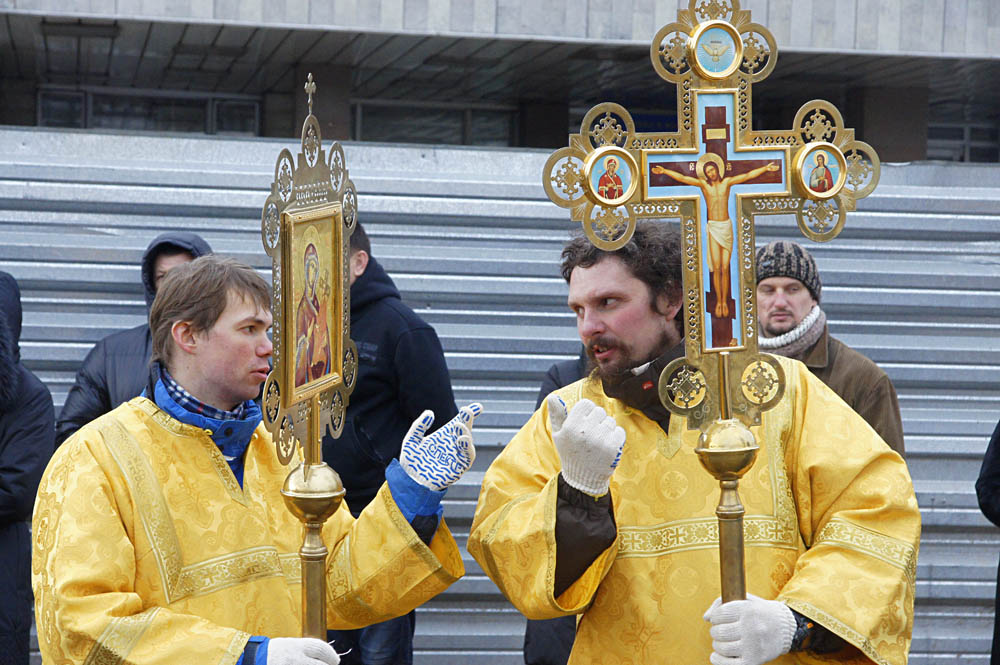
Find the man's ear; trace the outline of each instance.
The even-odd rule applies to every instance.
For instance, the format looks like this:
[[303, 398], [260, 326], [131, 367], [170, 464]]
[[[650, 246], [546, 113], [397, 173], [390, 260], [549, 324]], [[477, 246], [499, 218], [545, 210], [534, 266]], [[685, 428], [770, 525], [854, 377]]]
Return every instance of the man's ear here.
[[350, 282], [352, 283], [365, 272], [369, 261], [369, 256], [367, 252], [363, 250], [356, 250], [350, 257], [349, 262], [350, 276], [351, 274]]
[[171, 336], [176, 347], [185, 353], [192, 354], [196, 352], [198, 343], [196, 334], [190, 321], [175, 321], [171, 327]]
[[683, 303], [683, 298], [678, 298], [677, 302], [671, 302], [668, 296], [661, 294], [658, 298], [658, 311], [664, 316], [667, 321], [673, 321], [677, 314]]

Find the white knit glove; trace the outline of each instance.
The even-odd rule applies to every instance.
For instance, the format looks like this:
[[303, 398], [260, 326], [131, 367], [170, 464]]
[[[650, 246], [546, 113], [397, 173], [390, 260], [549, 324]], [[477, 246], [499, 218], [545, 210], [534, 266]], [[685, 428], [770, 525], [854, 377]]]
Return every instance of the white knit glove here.
[[453, 419], [429, 436], [423, 436], [435, 419], [432, 410], [425, 410], [413, 423], [402, 443], [399, 462], [410, 478], [427, 488], [436, 491], [443, 491], [459, 479], [471, 466], [475, 458], [475, 451], [471, 431], [474, 420], [482, 411], [481, 403], [473, 403], [460, 409], [458, 414]]
[[717, 598], [704, 615], [704, 619], [712, 624], [710, 634], [713, 639], [713, 652], [710, 657], [711, 665], [761, 665], [789, 652], [796, 627], [796, 621], [791, 610], [782, 601], [766, 600], [747, 593], [747, 599], [723, 603]]
[[601, 408], [588, 399], [583, 399], [576, 403], [568, 414], [565, 402], [557, 395], [552, 393], [547, 399], [547, 404], [553, 440], [561, 461], [563, 478], [571, 486], [592, 496], [602, 496], [608, 492], [610, 479], [620, 459], [626, 438], [625, 431]]
[[321, 640], [313, 638], [271, 638], [267, 646], [267, 665], [336, 665], [340, 664], [340, 658], [332, 646]]

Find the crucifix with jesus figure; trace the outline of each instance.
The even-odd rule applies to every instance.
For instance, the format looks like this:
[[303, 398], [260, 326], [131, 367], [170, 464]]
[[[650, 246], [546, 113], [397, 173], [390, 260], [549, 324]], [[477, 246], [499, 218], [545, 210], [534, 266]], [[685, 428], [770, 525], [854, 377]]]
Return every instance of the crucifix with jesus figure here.
[[857, 139], [833, 104], [820, 100], [809, 101], [798, 110], [790, 130], [754, 130], [752, 120], [752, 85], [766, 79], [778, 61], [774, 37], [734, 0], [689, 0], [688, 7], [654, 35], [649, 55], [659, 76], [677, 86], [677, 131], [653, 133], [638, 132], [629, 111], [615, 103], [599, 103], [585, 115], [580, 132], [569, 136], [569, 145], [551, 154], [543, 170], [543, 185], [550, 200], [569, 211], [595, 246], [611, 252], [627, 244], [639, 218], [678, 219], [681, 227], [685, 356], [670, 363], [659, 377], [659, 396], [665, 407], [701, 432], [697, 452], [704, 467], [719, 480], [722, 491], [718, 510], [722, 601], [745, 598], [742, 516], [737, 482], [754, 462], [758, 446], [749, 427], [760, 424], [760, 414], [777, 404], [784, 392], [784, 374], [777, 360], [758, 351], [755, 293], [755, 216], [793, 213], [803, 234], [815, 241], [827, 241], [839, 235], [848, 212], [877, 186], [881, 166], [874, 148]]

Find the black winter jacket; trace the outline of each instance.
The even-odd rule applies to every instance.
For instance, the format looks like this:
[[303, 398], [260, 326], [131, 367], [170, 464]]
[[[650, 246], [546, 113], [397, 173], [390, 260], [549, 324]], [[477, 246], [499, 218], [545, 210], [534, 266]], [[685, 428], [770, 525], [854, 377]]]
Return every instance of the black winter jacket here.
[[[148, 322], [134, 328], [114, 333], [100, 340], [86, 356], [63, 406], [56, 428], [56, 445], [59, 445], [79, 428], [141, 393], [145, 386], [151, 352], [151, 338]], [[160, 235], [151, 242], [143, 255], [141, 273], [147, 309], [151, 306], [155, 297], [154, 278], [155, 261], [160, 254], [187, 251], [196, 257], [211, 253], [211, 248], [199, 235], [186, 232], [169, 232]]]
[[[975, 485], [979, 505], [984, 515], [996, 525], [1000, 527], [1000, 423], [994, 431], [985, 453], [980, 473]], [[994, 623], [994, 627], [991, 651], [991, 665], [1000, 665], [1000, 617]], [[998, 582], [996, 590], [995, 609], [1000, 613], [1000, 568], [998, 568]]]
[[443, 425], [456, 415], [457, 411], [442, 347], [434, 329], [404, 304], [394, 283], [374, 258], [370, 258], [367, 268], [351, 287], [351, 336], [358, 349], [358, 373], [356, 385], [349, 401], [344, 429], [340, 438], [335, 440], [328, 436], [323, 439], [323, 459], [338, 472], [347, 491], [346, 500], [352, 513], [357, 514], [371, 501], [384, 481], [384, 469], [392, 459], [398, 457], [402, 441], [413, 421], [427, 408], [435, 412], [434, 428]]
[[53, 451], [54, 425], [54, 410], [50, 392], [20, 361], [19, 341], [22, 317], [19, 288], [13, 277], [0, 271], [0, 662], [27, 663], [32, 606], [32, 595], [30, 585], [30, 564], [31, 548], [28, 524], [41, 475]]

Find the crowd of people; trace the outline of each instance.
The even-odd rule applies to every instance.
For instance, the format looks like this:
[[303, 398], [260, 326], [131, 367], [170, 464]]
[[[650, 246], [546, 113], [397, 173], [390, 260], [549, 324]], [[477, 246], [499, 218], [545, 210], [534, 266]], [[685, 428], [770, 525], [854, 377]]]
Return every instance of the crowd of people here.
[[[140, 268], [149, 312], [147, 324], [106, 337], [86, 356], [57, 420], [48, 390], [20, 361], [21, 306], [16, 280], [0, 273], [0, 505], [4, 506], [0, 617], [1, 662], [27, 663], [32, 606], [44, 663], [204, 661], [244, 665], [412, 663], [415, 609], [464, 575], [461, 553], [444, 519], [443, 497], [475, 460], [474, 423], [482, 405], [457, 407], [440, 341], [432, 327], [406, 306], [359, 223], [348, 252], [351, 336], [358, 350], [358, 375], [340, 440], [323, 439], [323, 458], [343, 479], [347, 498], [323, 528], [327, 548], [327, 641], [300, 637], [300, 525], [283, 504], [280, 491], [287, 471], [278, 461], [257, 401], [272, 355], [270, 286], [250, 267], [219, 256], [195, 233], [164, 233], [149, 243]], [[566, 242], [559, 265], [582, 345], [579, 357], [555, 364], [546, 372], [535, 412], [485, 471], [467, 550], [528, 622], [523, 652], [526, 664], [695, 662], [737, 665], [820, 661], [904, 665], [911, 641], [920, 516], [905, 460], [901, 418], [893, 382], [876, 364], [831, 335], [821, 306], [822, 280], [808, 250], [792, 242], [772, 242], [756, 252], [760, 350], [777, 355], [787, 380], [784, 395], [755, 430], [760, 448], [755, 467], [742, 479], [748, 599], [722, 603], [718, 587], [717, 482], [704, 472], [696, 454], [697, 434], [662, 406], [656, 386], [663, 367], [683, 354], [680, 234], [670, 223], [642, 222], [623, 249], [607, 253], [579, 235]], [[1000, 444], [990, 446], [978, 490], [984, 513], [999, 524]]]

